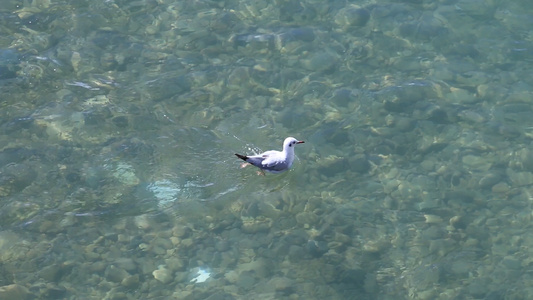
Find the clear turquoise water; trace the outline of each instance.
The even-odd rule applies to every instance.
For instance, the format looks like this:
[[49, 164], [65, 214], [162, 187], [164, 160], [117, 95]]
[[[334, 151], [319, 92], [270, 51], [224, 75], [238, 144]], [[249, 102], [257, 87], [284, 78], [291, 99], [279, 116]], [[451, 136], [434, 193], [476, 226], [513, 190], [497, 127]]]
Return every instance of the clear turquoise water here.
[[[528, 1], [481, 0], [401, 1], [243, 1], [3, 1], [0, 12], [0, 299], [528, 299], [532, 298], [531, 255], [533, 240], [530, 235], [533, 191], [532, 113], [533, 5]], [[234, 153], [250, 153], [279, 148], [287, 135], [307, 141], [296, 149], [297, 159], [289, 172], [258, 177], [252, 167], [241, 169]]]

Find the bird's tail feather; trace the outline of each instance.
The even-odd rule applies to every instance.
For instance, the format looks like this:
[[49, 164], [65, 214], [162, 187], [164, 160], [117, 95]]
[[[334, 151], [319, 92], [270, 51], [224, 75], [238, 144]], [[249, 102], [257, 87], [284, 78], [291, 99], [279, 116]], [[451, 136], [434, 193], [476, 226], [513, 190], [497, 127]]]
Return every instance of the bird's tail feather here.
[[249, 158], [248, 157], [244, 155], [236, 154], [235, 154], [237, 157], [245, 161]]

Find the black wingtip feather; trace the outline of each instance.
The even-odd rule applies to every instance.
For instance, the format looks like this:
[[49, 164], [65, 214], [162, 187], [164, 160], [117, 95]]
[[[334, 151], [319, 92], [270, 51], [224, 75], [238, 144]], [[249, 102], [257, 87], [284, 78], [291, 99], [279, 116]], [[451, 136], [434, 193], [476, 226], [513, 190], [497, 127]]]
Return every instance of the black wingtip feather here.
[[237, 157], [245, 161], [249, 158], [248, 157], [244, 155], [236, 154], [235, 154]]

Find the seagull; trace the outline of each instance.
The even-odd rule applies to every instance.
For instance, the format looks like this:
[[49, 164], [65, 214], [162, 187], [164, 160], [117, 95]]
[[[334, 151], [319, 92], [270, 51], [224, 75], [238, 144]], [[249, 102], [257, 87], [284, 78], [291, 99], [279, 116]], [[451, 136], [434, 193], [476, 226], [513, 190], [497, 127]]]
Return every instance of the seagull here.
[[[288, 137], [284, 140], [283, 147], [283, 151], [270, 150], [258, 155], [249, 156], [238, 154], [234, 154], [239, 158], [250, 164], [255, 166], [259, 168], [263, 171], [266, 171], [272, 173], [279, 173], [283, 172], [287, 170], [292, 166], [294, 159], [294, 145], [304, 143], [304, 141], [300, 141], [292, 137]], [[242, 166], [245, 167], [246, 163]]]

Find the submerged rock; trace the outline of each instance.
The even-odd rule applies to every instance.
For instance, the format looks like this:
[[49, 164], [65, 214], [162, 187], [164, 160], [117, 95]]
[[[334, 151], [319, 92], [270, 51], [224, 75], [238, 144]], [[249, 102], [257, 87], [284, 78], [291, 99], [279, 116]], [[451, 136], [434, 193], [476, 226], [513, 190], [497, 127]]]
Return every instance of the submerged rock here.
[[325, 254], [329, 249], [327, 242], [323, 241], [310, 240], [306, 243], [305, 248], [306, 252], [315, 258], [318, 258]]
[[349, 159], [349, 164], [352, 170], [353, 170], [359, 173], [365, 173], [369, 171], [371, 167], [371, 165], [367, 158], [363, 155], [359, 155]]
[[11, 79], [16, 77], [17, 73], [19, 61], [19, 55], [15, 49], [0, 49], [0, 80]]
[[331, 155], [319, 160], [318, 165], [321, 171], [321, 173], [327, 176], [333, 176], [337, 174], [346, 170], [346, 168], [348, 161], [346, 158]]
[[1, 169], [0, 175], [0, 196], [7, 196], [21, 191], [31, 184], [37, 177], [37, 172], [33, 168], [26, 164], [10, 164]]
[[366, 25], [370, 18], [370, 13], [367, 9], [354, 5], [350, 5], [338, 11], [335, 17], [335, 23], [342, 27], [346, 28], [351, 27], [362, 27]]
[[338, 63], [339, 59], [338, 55], [325, 51], [321, 52], [315, 53], [309, 57], [301, 61], [303, 67], [308, 70], [316, 72], [319, 71], [326, 71], [331, 69]]
[[126, 279], [127, 277], [131, 276], [127, 271], [121, 268], [110, 265], [105, 271], [105, 278], [110, 281], [116, 283], [120, 283]]
[[15, 284], [10, 284], [12, 285], [1, 286], [0, 289], [0, 299], [19, 300], [28, 300], [33, 298], [33, 296], [27, 288], [21, 285]]
[[173, 280], [172, 272], [164, 267], [165, 266], [159, 266], [157, 270], [153, 271], [152, 274], [156, 280], [157, 280], [165, 284], [168, 283]]

